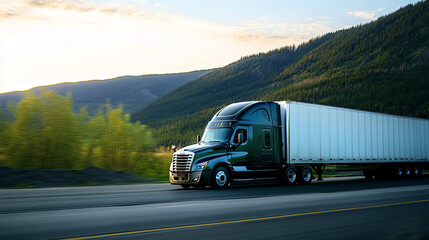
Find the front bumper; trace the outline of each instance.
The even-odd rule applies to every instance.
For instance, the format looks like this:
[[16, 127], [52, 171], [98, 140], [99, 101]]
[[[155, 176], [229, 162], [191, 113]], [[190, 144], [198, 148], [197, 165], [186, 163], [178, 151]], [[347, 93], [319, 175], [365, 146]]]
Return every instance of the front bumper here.
[[206, 171], [197, 171], [191, 172], [184, 174], [180, 174], [169, 171], [169, 179], [171, 184], [176, 185], [203, 185], [208, 183], [208, 182], [207, 176], [210, 174]]

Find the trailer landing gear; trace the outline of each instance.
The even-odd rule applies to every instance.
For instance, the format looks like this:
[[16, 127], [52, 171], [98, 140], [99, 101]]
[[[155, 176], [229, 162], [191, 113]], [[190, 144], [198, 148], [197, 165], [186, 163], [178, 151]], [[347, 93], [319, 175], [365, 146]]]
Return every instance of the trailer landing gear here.
[[316, 173], [318, 177], [317, 180], [319, 181], [323, 180], [322, 175], [323, 172], [326, 167], [326, 165], [315, 165], [315, 166], [313, 165], [312, 167]]

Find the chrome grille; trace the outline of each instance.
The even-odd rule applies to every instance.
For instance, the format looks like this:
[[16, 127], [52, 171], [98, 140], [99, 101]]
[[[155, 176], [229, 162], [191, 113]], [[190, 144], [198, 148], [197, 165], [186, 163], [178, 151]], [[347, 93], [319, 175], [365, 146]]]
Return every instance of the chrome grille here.
[[173, 155], [173, 172], [188, 172], [190, 171], [191, 163], [193, 159], [193, 154], [178, 153]]

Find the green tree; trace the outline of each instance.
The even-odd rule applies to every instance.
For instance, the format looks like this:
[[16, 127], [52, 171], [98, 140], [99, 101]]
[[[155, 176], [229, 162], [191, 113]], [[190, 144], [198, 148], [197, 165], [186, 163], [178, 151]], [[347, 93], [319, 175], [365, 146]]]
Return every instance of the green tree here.
[[79, 123], [75, 115], [72, 111], [72, 99], [70, 93], [65, 98], [51, 91], [42, 91], [40, 96], [30, 93], [26, 94], [17, 106], [14, 114], [15, 122], [13, 122], [7, 132], [7, 153], [10, 165], [15, 167], [30, 168], [73, 168], [76, 161], [79, 157], [81, 144], [81, 133], [79, 130]]
[[116, 109], [112, 109], [111, 104], [105, 104], [94, 117], [89, 120], [87, 126], [88, 138], [87, 142], [84, 146], [85, 157], [84, 162], [95, 166], [115, 170], [125, 171], [135, 173], [141, 171], [143, 160], [148, 153], [153, 151], [154, 145], [151, 135], [146, 126], [142, 125], [138, 122], [134, 123], [130, 123], [130, 118], [128, 114], [123, 114], [123, 109], [122, 105]]

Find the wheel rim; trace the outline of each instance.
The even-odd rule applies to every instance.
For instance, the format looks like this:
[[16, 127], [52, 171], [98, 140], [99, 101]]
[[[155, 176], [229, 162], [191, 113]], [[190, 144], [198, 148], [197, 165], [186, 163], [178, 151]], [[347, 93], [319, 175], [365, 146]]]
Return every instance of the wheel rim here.
[[410, 167], [407, 166], [406, 169], [405, 173], [407, 176], [411, 175], [411, 171]]
[[417, 166], [415, 167], [414, 168], [414, 175], [419, 175], [420, 170], [419, 169]]
[[397, 172], [398, 176], [402, 176], [403, 175], [403, 171], [402, 167], [398, 167]]
[[217, 185], [221, 187], [225, 185], [227, 181], [227, 177], [226, 173], [222, 170], [220, 170], [216, 175], [216, 181]]
[[306, 168], [306, 169], [303, 170], [303, 179], [306, 183], [307, 182], [311, 180], [311, 172], [310, 170]]
[[289, 169], [287, 173], [287, 179], [289, 183], [291, 183], [295, 182], [296, 178], [296, 171], [293, 170], [295, 169]]

